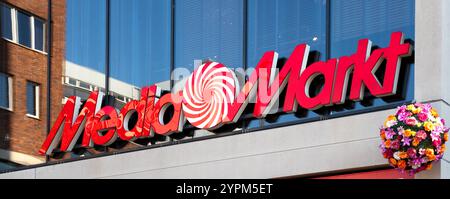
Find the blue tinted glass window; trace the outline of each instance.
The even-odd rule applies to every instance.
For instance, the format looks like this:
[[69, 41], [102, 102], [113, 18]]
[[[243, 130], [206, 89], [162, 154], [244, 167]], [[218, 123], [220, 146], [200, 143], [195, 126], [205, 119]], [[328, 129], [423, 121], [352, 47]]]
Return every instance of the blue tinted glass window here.
[[111, 0], [111, 24], [110, 28], [111, 40], [110, 46], [111, 58], [111, 77], [122, 81], [128, 84], [139, 87], [170, 80], [170, 47], [171, 1], [165, 0], [132, 0], [128, 1], [118, 0]]
[[[414, 0], [398, 0], [394, 1], [388, 0], [333, 0], [330, 5], [331, 9], [331, 57], [337, 58], [341, 56], [351, 55], [356, 52], [358, 40], [366, 38], [372, 41], [372, 45], [384, 48], [389, 45], [390, 37], [393, 32], [402, 31], [406, 42], [413, 42], [414, 38], [414, 12], [415, 8]], [[376, 98], [366, 104], [362, 103], [356, 103], [349, 109], [356, 110], [362, 110], [369, 107], [377, 107], [394, 103], [404, 103], [413, 99], [414, 73], [414, 63], [410, 60], [403, 58], [398, 83], [399, 85], [397, 89], [398, 97], [388, 100], [381, 98]]]
[[[105, 68], [105, 62], [106, 30], [106, 0], [66, 0], [67, 7], [66, 20], [66, 60], [81, 66], [82, 67], [103, 73]], [[96, 85], [100, 87], [105, 85]]]
[[414, 0], [398, 0], [394, 1], [388, 0], [332, 0], [331, 5], [331, 56], [336, 57], [353, 54], [356, 51], [358, 39], [367, 38], [371, 40], [373, 44], [382, 47], [386, 47], [389, 43], [391, 32], [401, 31], [405, 34], [405, 38], [414, 39]]
[[44, 23], [43, 21], [36, 18], [34, 18], [34, 22], [35, 42], [35, 49], [42, 51], [44, 50]]
[[8, 76], [0, 73], [0, 107], [9, 108], [9, 89]]
[[18, 39], [19, 43], [28, 47], [31, 47], [31, 23], [30, 16], [26, 14], [19, 11], [17, 13], [18, 33]]
[[255, 67], [264, 52], [275, 50], [279, 54], [279, 58], [287, 58], [292, 52], [296, 45], [306, 43], [311, 46], [311, 51], [316, 51], [320, 53], [325, 53], [326, 19], [326, 12], [325, 1], [321, 0], [249, 0], [248, 4], [248, 46], [247, 50], [248, 56], [248, 67]]
[[[311, 46], [310, 52], [318, 54], [318, 59], [325, 60], [326, 44], [326, 1], [320, 0], [249, 0], [248, 11], [248, 46], [247, 50], [248, 58], [248, 67], [254, 68], [262, 56], [265, 52], [275, 50], [279, 55], [279, 59], [287, 59], [297, 45], [305, 43]], [[293, 114], [270, 115], [264, 119], [263, 125], [269, 125], [293, 121], [298, 121], [300, 117], [304, 119], [319, 116], [314, 112], [297, 116]]]
[[243, 23], [243, 0], [177, 0], [175, 4], [175, 67], [182, 67], [190, 70], [194, 70], [194, 60], [211, 60], [220, 62], [231, 68], [241, 67], [242, 63], [242, 45], [243, 33], [242, 29]]
[[1, 21], [1, 31], [2, 37], [12, 40], [12, 32], [11, 13], [11, 8], [8, 7], [2, 4], [0, 4], [1, 10], [0, 9]]
[[31, 82], [27, 82], [26, 93], [27, 91], [27, 113], [31, 115], [36, 115], [36, 84]]

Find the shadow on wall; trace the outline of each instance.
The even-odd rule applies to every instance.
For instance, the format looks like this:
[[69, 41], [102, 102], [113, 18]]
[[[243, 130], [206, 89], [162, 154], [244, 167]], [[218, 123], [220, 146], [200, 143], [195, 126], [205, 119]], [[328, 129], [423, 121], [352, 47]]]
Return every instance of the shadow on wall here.
[[[1, 108], [0, 109], [0, 148], [8, 150], [10, 148], [11, 128], [11, 118], [13, 113], [11, 111]], [[3, 39], [0, 38], [0, 73], [4, 74], [9, 75], [9, 54], [7, 42]], [[10, 158], [8, 153], [2, 153], [0, 157], [0, 171], [3, 169], [7, 169], [8, 165], [6, 163]], [[4, 86], [8, 87], [8, 85], [1, 85], [2, 87]], [[14, 77], [13, 79], [13, 87], [14, 85]], [[4, 81], [2, 81], [1, 84], [4, 84]], [[4, 167], [1, 165], [5, 165]], [[3, 93], [0, 94], [3, 95]], [[14, 100], [14, 95], [13, 98]]]

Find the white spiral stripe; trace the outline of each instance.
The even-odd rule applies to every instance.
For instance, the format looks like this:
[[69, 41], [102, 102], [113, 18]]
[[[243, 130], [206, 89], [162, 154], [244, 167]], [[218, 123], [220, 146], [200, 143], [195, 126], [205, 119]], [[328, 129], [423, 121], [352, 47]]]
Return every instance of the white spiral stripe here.
[[185, 85], [185, 90], [183, 93], [184, 100], [183, 101], [183, 109], [186, 118], [194, 127], [210, 129], [218, 127], [228, 114], [230, 106], [227, 104], [234, 102], [235, 98], [237, 81], [234, 72], [228, 69], [222, 64], [215, 62], [208, 62], [198, 67], [189, 77]]

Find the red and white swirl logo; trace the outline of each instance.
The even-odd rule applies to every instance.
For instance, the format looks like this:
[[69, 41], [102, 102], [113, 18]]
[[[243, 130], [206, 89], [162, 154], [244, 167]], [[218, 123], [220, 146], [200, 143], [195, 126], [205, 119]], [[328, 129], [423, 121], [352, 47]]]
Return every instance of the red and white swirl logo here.
[[210, 129], [217, 128], [227, 116], [229, 108], [233, 102], [235, 98], [237, 84], [234, 72], [225, 67], [224, 65], [216, 62], [208, 62], [198, 67], [192, 74], [191, 74], [187, 80], [183, 94], [183, 104], [182, 108], [186, 118], [192, 125], [199, 128]]

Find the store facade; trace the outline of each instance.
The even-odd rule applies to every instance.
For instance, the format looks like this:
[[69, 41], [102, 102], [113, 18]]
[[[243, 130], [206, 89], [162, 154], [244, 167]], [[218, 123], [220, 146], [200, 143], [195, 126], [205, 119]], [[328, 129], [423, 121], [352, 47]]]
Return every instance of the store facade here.
[[[195, 0], [151, 1], [67, 1], [66, 60], [63, 73], [65, 98], [61, 114], [72, 100], [71, 95], [77, 95], [83, 103], [94, 89], [111, 95], [98, 102], [98, 108], [108, 106], [117, 108], [117, 114], [144, 94], [146, 86], [155, 85], [162, 91], [160, 100], [169, 91], [187, 91], [186, 83], [194, 70], [206, 66], [211, 61], [221, 63], [236, 77], [236, 84], [243, 88], [245, 83], [252, 82], [252, 74], [270, 50], [278, 55], [269, 57], [270, 67], [279, 69], [279, 77], [292, 65], [285, 87], [280, 91], [278, 100], [269, 99], [265, 105], [271, 104], [270, 110], [256, 98], [256, 103], [248, 103], [239, 117], [223, 119], [221, 126], [196, 122], [200, 116], [189, 116], [184, 101], [182, 114], [188, 117], [173, 133], [155, 130], [154, 135], [135, 139], [119, 139], [114, 142], [87, 144], [83, 142], [86, 132], [73, 137], [58, 134], [58, 119], [52, 124], [55, 129], [42, 139], [41, 153], [49, 155], [49, 162], [0, 175], [2, 177], [51, 178], [55, 177], [80, 178], [246, 178], [331, 177], [340, 174], [371, 177], [412, 178], [406, 175], [393, 173], [380, 151], [378, 130], [387, 115], [391, 114], [397, 106], [412, 102], [429, 102], [440, 111], [443, 118], [450, 117], [450, 83], [445, 76], [450, 70], [445, 54], [449, 52], [450, 21], [446, 18], [450, 3], [445, 1], [380, 1], [362, 0], [354, 1], [302, 0], [270, 1], [248, 0], [208, 1]], [[449, 159], [445, 156], [433, 169], [417, 174], [414, 178], [450, 178]], [[366, 59], [364, 67], [354, 63], [353, 74], [339, 73], [340, 64], [357, 60], [358, 54]], [[177, 112], [177, 106], [173, 104], [175, 112], [165, 109], [168, 115], [160, 114], [162, 123], [168, 124]], [[294, 84], [295, 71], [312, 75], [302, 83]], [[139, 125], [139, 113], [128, 117], [129, 126]], [[329, 101], [313, 103], [327, 91]], [[296, 54], [303, 44], [309, 51]], [[299, 98], [294, 90], [302, 90], [305, 96]], [[369, 73], [359, 72], [365, 67], [372, 69]], [[314, 76], [314, 67], [323, 75]], [[392, 57], [391, 49], [396, 51], [397, 57]], [[329, 67], [335, 69], [328, 75]], [[300, 106], [294, 111], [295, 102]], [[118, 121], [124, 122], [125, 114]], [[265, 88], [260, 83], [257, 88]], [[404, 47], [404, 52], [397, 51]]]

